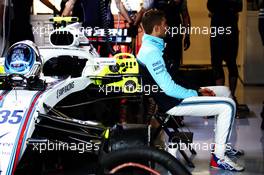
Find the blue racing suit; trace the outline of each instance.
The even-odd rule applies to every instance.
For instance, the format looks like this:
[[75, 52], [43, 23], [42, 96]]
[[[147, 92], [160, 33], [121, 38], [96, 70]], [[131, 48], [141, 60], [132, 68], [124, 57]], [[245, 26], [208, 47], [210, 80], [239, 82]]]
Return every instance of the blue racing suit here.
[[163, 55], [164, 43], [163, 39], [145, 34], [143, 37], [142, 45], [138, 54], [137, 57], [144, 82], [148, 83], [152, 86], [156, 84], [164, 92], [152, 92], [151, 94], [160, 108], [161, 109], [168, 114], [174, 116], [198, 116], [196, 117], [216, 115], [215, 136], [215, 147], [214, 154], [219, 158], [224, 159], [225, 156], [226, 146], [230, 138], [231, 130], [233, 125], [236, 112], [235, 102], [230, 97], [231, 94], [229, 88], [224, 86], [217, 86], [205, 87], [212, 90], [217, 96], [198, 96], [197, 91], [184, 88], [173, 81], [170, 75], [167, 71], [162, 55]]
[[[163, 98], [163, 100], [170, 100], [169, 99], [169, 97], [175, 98], [179, 101], [177, 102], [164, 107], [169, 110], [169, 106], [173, 107], [181, 102], [181, 100], [187, 98], [191, 97], [198, 96], [198, 95], [197, 91], [189, 89], [187, 89], [175, 83], [172, 79], [166, 68], [165, 63], [162, 56], [163, 56], [163, 52], [165, 44], [164, 43], [163, 39], [146, 34], [144, 34], [142, 41], [142, 45], [137, 56], [137, 59], [139, 63], [140, 67], [145, 68], [147, 69], [146, 74], [150, 74], [149, 79], [153, 78], [153, 84], [155, 84], [168, 96], [168, 99]], [[159, 97], [156, 99], [160, 99]], [[164, 103], [164, 101], [163, 102], [160, 103]], [[156, 95], [158, 94], [153, 94]]]

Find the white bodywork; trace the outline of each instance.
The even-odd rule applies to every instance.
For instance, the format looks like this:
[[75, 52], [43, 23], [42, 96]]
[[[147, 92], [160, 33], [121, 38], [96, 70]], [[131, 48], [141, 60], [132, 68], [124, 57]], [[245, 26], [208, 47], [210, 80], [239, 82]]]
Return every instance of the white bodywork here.
[[[41, 79], [47, 80], [48, 86], [46, 90], [42, 92], [38, 91], [20, 90], [12, 89], [14, 90], [8, 91], [0, 90], [0, 175], [9, 175], [14, 174], [16, 167], [26, 148], [26, 142], [28, 138], [30, 138], [35, 128], [35, 123], [38, 116], [38, 112], [46, 114], [43, 108], [43, 103], [53, 107], [60, 101], [74, 92], [80, 91], [84, 89], [92, 83], [89, 77], [98, 74], [103, 67], [100, 63], [99, 55], [90, 47], [83, 48], [65, 47], [44, 47], [39, 49], [45, 63], [48, 59], [62, 55], [78, 56], [80, 58], [87, 59], [86, 67], [84, 69], [81, 77], [75, 78], [70, 77], [62, 80], [51, 77], [46, 77], [42, 76]], [[114, 59], [112, 64], [115, 64]], [[99, 60], [95, 61], [97, 57]], [[63, 90], [63, 93], [59, 92]]]

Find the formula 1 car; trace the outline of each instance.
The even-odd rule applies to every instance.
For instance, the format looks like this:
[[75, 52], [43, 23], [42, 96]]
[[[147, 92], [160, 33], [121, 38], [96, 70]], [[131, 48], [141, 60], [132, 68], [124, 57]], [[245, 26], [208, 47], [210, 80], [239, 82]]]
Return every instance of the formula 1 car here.
[[[98, 174], [113, 174], [128, 166], [138, 167], [147, 172], [150, 172], [149, 161], [153, 162], [157, 161], [168, 172], [172, 174], [189, 174], [187, 170], [172, 156], [164, 152], [153, 149], [145, 148], [149, 145], [150, 131], [150, 127], [146, 125], [116, 125], [107, 127], [101, 120], [90, 118], [88, 113], [92, 108], [81, 111], [75, 103], [92, 103], [110, 98], [120, 98], [120, 95], [112, 97], [105, 96], [105, 90], [110, 87], [121, 87], [123, 94], [134, 94], [138, 87], [137, 64], [134, 57], [132, 56], [126, 60], [119, 59], [123, 55], [118, 55], [114, 58], [99, 58], [99, 56], [91, 44], [87, 43], [87, 47], [66, 46], [38, 47], [33, 43], [29, 41], [24, 41], [16, 43], [10, 47], [4, 61], [4, 67], [5, 73], [1, 75], [0, 80], [0, 175], [11, 175], [15, 174], [17, 168], [23, 159], [25, 152], [30, 152], [34, 150], [43, 151], [49, 151], [47, 145], [55, 145], [57, 149], [68, 150], [73, 147], [78, 151], [80, 151], [76, 145], [85, 144], [88, 148], [80, 150], [84, 152], [93, 152], [99, 155], [103, 155], [107, 152], [112, 152], [113, 159], [101, 158], [102, 162], [99, 163]], [[135, 153], [141, 154], [145, 159], [138, 160]], [[118, 152], [128, 147], [132, 149], [128, 151]], [[68, 106], [71, 106], [70, 110], [62, 110]], [[82, 111], [84, 115], [79, 115]], [[129, 154], [131, 158], [126, 157]], [[132, 162], [135, 164], [127, 164]], [[123, 167], [119, 167], [122, 163]]]

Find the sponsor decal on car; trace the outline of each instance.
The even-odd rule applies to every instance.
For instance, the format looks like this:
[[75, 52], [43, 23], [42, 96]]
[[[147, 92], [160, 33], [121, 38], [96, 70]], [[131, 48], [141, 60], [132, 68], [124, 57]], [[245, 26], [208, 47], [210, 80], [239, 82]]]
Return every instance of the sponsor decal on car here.
[[0, 110], [0, 125], [3, 124], [7, 123], [10, 124], [19, 124], [21, 122], [24, 111], [22, 110], [12, 110], [14, 111], [8, 110]]
[[60, 89], [57, 90], [57, 99], [67, 92], [74, 88], [74, 81], [65, 86]]

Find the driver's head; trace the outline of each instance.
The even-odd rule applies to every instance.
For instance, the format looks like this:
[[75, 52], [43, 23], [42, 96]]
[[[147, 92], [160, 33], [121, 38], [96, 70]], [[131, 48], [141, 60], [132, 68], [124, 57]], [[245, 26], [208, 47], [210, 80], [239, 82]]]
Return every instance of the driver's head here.
[[158, 37], [163, 38], [166, 36], [166, 28], [168, 27], [167, 24], [166, 18], [164, 12], [158, 10], [152, 9], [144, 13], [142, 20], [142, 25], [145, 33], [150, 35]]
[[25, 76], [36, 75], [38, 75], [42, 62], [38, 49], [35, 44], [31, 41], [23, 41], [16, 43], [10, 47], [7, 53], [4, 66], [6, 74], [21, 74]]

